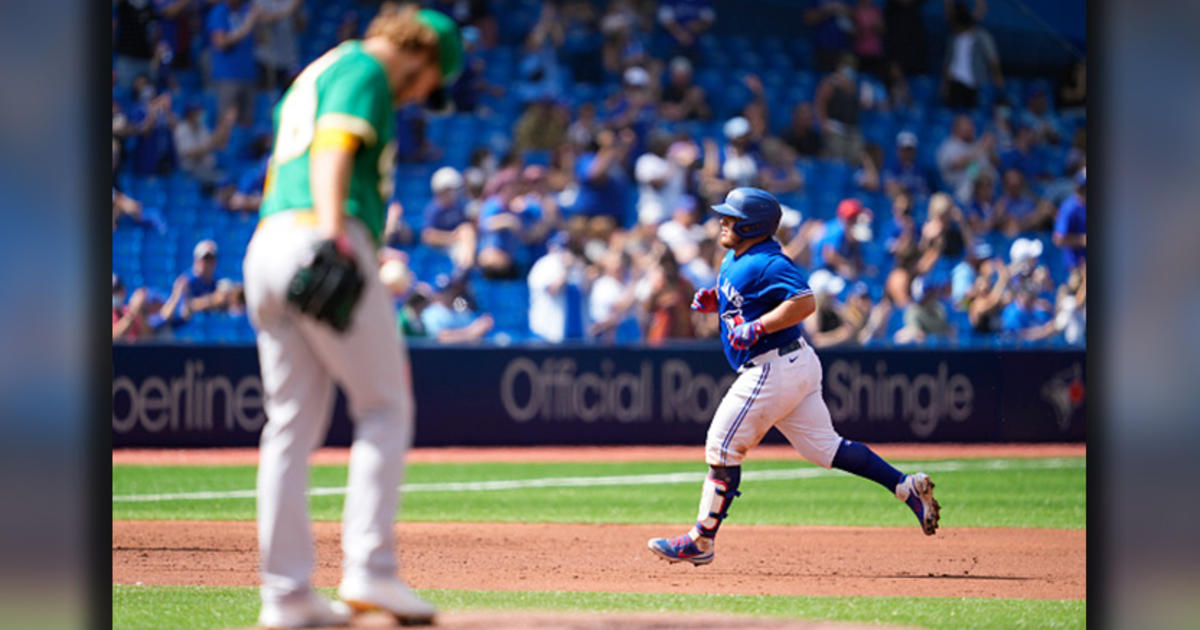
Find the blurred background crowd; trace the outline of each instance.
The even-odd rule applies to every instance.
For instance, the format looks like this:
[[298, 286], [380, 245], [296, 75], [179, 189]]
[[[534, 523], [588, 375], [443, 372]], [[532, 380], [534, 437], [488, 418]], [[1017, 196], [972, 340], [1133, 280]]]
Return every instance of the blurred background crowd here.
[[[718, 226], [708, 208], [735, 186], [758, 186], [775, 194], [786, 208], [776, 237], [809, 278], [818, 306], [804, 327], [814, 346], [911, 344], [977, 347], [1084, 344], [1086, 321], [1086, 68], [1079, 42], [1063, 36], [1035, 13], [1007, 12], [1031, 24], [994, 37], [988, 2], [885, 0], [735, 3], [700, 0], [563, 0], [559, 2], [446, 0], [423, 3], [445, 12], [463, 25], [468, 67], [452, 91], [457, 113], [436, 118], [412, 107], [397, 112], [398, 161], [379, 273], [395, 297], [403, 333], [447, 343], [579, 342], [655, 344], [717, 335], [716, 318], [694, 315], [688, 308], [694, 289], [714, 286], [724, 250], [716, 244]], [[255, 227], [271, 140], [271, 109], [299, 69], [339, 41], [360, 36], [379, 2], [351, 0], [119, 0], [113, 3], [113, 341], [251, 342], [240, 285], [242, 255]], [[774, 31], [756, 34], [734, 24], [739, 6], [757, 7], [760, 20], [780, 16]], [[1016, 59], [1030, 30], [1062, 54]]]

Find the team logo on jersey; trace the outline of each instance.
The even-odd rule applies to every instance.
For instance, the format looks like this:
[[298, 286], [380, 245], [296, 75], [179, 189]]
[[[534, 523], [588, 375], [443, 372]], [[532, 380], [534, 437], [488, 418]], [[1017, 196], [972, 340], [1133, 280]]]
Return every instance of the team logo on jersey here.
[[743, 297], [732, 284], [726, 279], [722, 279], [719, 290], [725, 299], [727, 304], [726, 308], [720, 315], [721, 319], [724, 323], [727, 330], [732, 330], [737, 326], [746, 322], [742, 314]]
[[1043, 386], [1041, 390], [1042, 398], [1050, 404], [1055, 412], [1059, 429], [1064, 432], [1069, 428], [1073, 413], [1083, 405], [1085, 398], [1085, 391], [1082, 366], [1079, 362], [1070, 367], [1055, 374]]

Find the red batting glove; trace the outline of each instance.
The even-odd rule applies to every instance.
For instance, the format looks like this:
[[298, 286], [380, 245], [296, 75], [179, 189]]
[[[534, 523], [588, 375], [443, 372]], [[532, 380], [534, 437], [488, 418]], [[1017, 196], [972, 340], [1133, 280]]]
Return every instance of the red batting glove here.
[[761, 336], [765, 334], [765, 329], [760, 319], [755, 321], [744, 323], [735, 327], [728, 335], [728, 340], [731, 346], [737, 350], [746, 350], [759, 340]]
[[692, 310], [703, 313], [716, 313], [719, 307], [719, 303], [717, 293], [715, 289], [702, 289], [695, 293], [691, 306]]

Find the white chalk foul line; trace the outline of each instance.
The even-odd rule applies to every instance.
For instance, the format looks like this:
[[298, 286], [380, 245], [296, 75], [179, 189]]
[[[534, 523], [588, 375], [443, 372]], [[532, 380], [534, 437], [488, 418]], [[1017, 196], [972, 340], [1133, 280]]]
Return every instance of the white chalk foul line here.
[[[403, 492], [464, 492], [497, 491], [537, 488], [592, 487], [633, 485], [649, 485], [702, 482], [705, 476], [703, 472], [669, 473], [636, 475], [572, 477], [556, 477], [490, 481], [411, 483], [403, 486]], [[906, 468], [931, 472], [946, 472], [970, 470], [993, 470], [1083, 468], [1087, 465], [1080, 459], [1032, 459], [1028, 460], [967, 460], [928, 462], [905, 462]], [[150, 502], [180, 500], [200, 500], [256, 498], [256, 490], [242, 490], [123, 495], [113, 495], [113, 502]], [[844, 473], [818, 468], [801, 468], [775, 469], [747, 472], [743, 477], [749, 481], [790, 480], [834, 476]], [[345, 494], [346, 487], [317, 487], [309, 489], [309, 496], [332, 496]]]
[[[561, 477], [463, 482], [408, 483], [401, 487], [404, 493], [427, 492], [481, 492], [541, 488], [556, 488], [701, 483], [707, 475], [703, 471], [653, 474], [574, 477]], [[1050, 458], [1046, 459], [1000, 460], [952, 460], [932, 462], [904, 462], [905, 469], [938, 472], [1086, 468], [1086, 460], [1079, 458]], [[256, 489], [240, 490], [118, 495], [112, 497], [113, 503], [211, 500], [226, 499], [251, 499], [257, 496]], [[748, 481], [768, 481], [791, 480], [835, 476], [847, 473], [821, 468], [806, 467], [802, 468], [772, 469], [746, 472], [742, 478]], [[308, 496], [333, 496], [346, 494], [346, 487], [317, 487], [309, 489]]]

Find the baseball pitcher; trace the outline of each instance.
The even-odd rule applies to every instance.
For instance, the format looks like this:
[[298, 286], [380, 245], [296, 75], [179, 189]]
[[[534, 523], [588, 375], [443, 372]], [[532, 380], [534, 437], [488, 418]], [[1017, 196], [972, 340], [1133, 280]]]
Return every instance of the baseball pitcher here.
[[863, 444], [841, 438], [834, 429], [821, 392], [822, 371], [817, 355], [801, 336], [800, 323], [815, 310], [814, 296], [800, 273], [773, 237], [781, 218], [780, 204], [768, 191], [745, 187], [732, 190], [723, 203], [712, 209], [722, 215], [719, 243], [728, 250], [720, 268], [717, 288], [697, 291], [691, 307], [696, 311], [718, 314], [725, 356], [738, 375], [715, 412], [706, 438], [706, 460], [710, 470], [702, 489], [697, 522], [689, 532], [676, 538], [654, 538], [648, 544], [651, 551], [666, 560], [701, 565], [713, 562], [715, 536], [738, 492], [742, 459], [774, 425], [803, 457], [824, 467], [834, 467], [876, 481], [911, 508], [927, 536], [936, 533], [940, 507], [932, 493], [934, 485], [925, 473], [902, 474]]
[[[412, 442], [414, 407], [407, 350], [397, 332], [393, 302], [376, 274], [376, 251], [381, 244], [395, 156], [394, 111], [399, 104], [418, 102], [437, 107], [462, 68], [463, 52], [459, 31], [452, 19], [437, 11], [385, 6], [369, 26], [364, 39], [344, 42], [308, 65], [294, 81], [275, 110], [275, 140], [264, 190], [260, 223], [248, 247], [244, 263], [246, 302], [256, 330], [268, 421], [261, 436], [257, 512], [262, 576], [260, 625], [279, 628], [348, 624], [353, 610], [382, 609], [406, 623], [431, 623], [435, 608], [415, 595], [398, 577], [392, 530], [407, 450]], [[312, 591], [309, 582], [315, 559], [306, 502], [308, 454], [324, 441], [336, 383], [344, 390], [355, 425], [343, 519], [343, 577], [337, 593], [344, 602], [333, 602]]]

